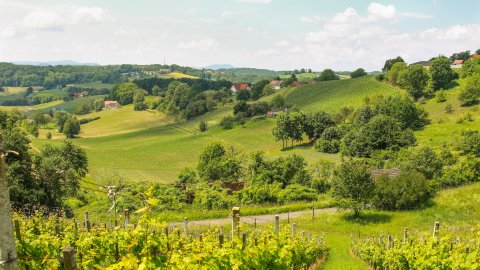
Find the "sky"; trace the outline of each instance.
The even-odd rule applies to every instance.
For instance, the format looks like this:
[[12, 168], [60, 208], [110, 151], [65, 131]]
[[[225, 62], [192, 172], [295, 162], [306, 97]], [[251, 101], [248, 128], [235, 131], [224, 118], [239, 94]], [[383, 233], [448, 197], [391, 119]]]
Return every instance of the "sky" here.
[[350, 0], [178, 0], [174, 1], [148, 0], [0, 0], [0, 62], [21, 61], [47, 61], [70, 60], [103, 64], [148, 64], [163, 63], [199, 67], [215, 64], [229, 64], [239, 67], [249, 67], [285, 70], [308, 68], [318, 71], [328, 68], [336, 70], [352, 70], [361, 67], [369, 71], [380, 70], [386, 59], [402, 56], [409, 63], [428, 59], [441, 54], [448, 56], [455, 52], [467, 50], [475, 51], [480, 48], [480, 0], [451, 1], [447, 0], [426, 0], [378, 1]]

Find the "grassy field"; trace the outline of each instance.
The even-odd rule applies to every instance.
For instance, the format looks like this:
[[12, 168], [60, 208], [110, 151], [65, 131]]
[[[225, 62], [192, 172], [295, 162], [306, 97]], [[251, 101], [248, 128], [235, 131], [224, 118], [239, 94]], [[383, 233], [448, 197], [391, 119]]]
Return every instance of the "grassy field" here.
[[365, 263], [351, 256], [350, 251], [350, 234], [361, 235], [365, 237], [375, 235], [394, 235], [401, 236], [406, 227], [413, 233], [424, 233], [430, 235], [435, 221], [440, 221], [440, 233], [445, 230], [456, 231], [460, 239], [466, 239], [471, 233], [470, 229], [478, 225], [480, 218], [480, 183], [471, 185], [458, 188], [440, 191], [430, 207], [423, 209], [407, 211], [390, 212], [384, 211], [366, 211], [361, 218], [355, 219], [351, 217], [349, 213], [324, 213], [316, 215], [313, 221], [311, 215], [306, 215], [293, 220], [299, 229], [324, 234], [329, 250], [328, 260], [321, 269], [368, 269]]
[[[405, 92], [401, 90], [385, 83], [379, 82], [372, 77], [365, 77], [354, 79], [322, 82], [280, 90], [278, 93], [284, 96], [287, 103], [297, 106], [301, 110], [307, 113], [311, 113], [317, 111], [322, 110], [330, 112], [335, 112], [343, 106], [350, 106], [357, 107], [361, 105], [366, 97], [373, 97], [381, 95], [386, 96]], [[270, 99], [270, 96], [264, 100]]]
[[[310, 81], [317, 77], [318, 77], [319, 74], [317, 73], [301, 73], [294, 76], [296, 76], [298, 80], [303, 81]], [[283, 75], [279, 76], [281, 79], [285, 79], [290, 78], [291, 75]]]
[[[451, 90], [445, 90], [447, 101], [440, 103], [434, 98], [427, 101], [423, 106], [427, 111], [432, 122], [422, 130], [414, 132], [419, 144], [434, 146], [439, 147], [445, 145], [453, 146], [461, 134], [463, 130], [474, 129], [478, 130], [480, 127], [479, 123], [480, 119], [480, 105], [461, 107], [457, 97], [463, 86], [463, 80], [458, 80], [459, 85]], [[445, 108], [447, 104], [451, 104], [453, 111], [451, 112], [446, 112]], [[470, 120], [465, 119], [469, 116]]]

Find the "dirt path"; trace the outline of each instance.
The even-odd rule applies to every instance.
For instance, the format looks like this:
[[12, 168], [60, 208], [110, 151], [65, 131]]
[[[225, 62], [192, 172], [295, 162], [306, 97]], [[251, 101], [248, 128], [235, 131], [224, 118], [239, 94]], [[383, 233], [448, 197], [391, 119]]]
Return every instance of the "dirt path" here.
[[[261, 224], [273, 222], [277, 214], [266, 214], [264, 215], [240, 216], [241, 222], [254, 223], [256, 219], [256, 224]], [[194, 225], [204, 226], [213, 225], [220, 225], [232, 222], [230, 216], [228, 218], [212, 219], [199, 220], [193, 221], [189, 221], [189, 224]], [[313, 210], [301, 210], [303, 211], [298, 211], [287, 213], [282, 213], [278, 214], [280, 219], [281, 220], [285, 220], [289, 218], [295, 218], [301, 215], [306, 214], [311, 214]], [[336, 212], [336, 208], [324, 208], [322, 209], [315, 209], [315, 214]]]

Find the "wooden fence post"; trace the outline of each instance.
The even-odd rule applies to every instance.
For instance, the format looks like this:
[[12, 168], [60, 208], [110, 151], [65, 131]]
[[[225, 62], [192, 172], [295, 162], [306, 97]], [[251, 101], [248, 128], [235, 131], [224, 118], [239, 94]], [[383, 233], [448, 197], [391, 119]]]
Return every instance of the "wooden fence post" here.
[[189, 232], [188, 227], [188, 218], [186, 217], [184, 217], [184, 232], [187, 236]]
[[224, 239], [223, 230], [223, 226], [220, 226], [219, 235], [219, 247], [222, 247], [223, 245]]
[[408, 232], [409, 231], [406, 227], [404, 230], [403, 241], [405, 244], [407, 242]]
[[437, 220], [434, 225], [433, 232], [433, 237], [436, 237], [440, 226], [440, 224]]
[[292, 236], [295, 236], [296, 230], [296, 223], [293, 223], [291, 226], [291, 230]]
[[314, 220], [315, 216], [315, 209], [316, 208], [312, 207], [312, 220]]
[[240, 208], [238, 207], [233, 207], [232, 210], [232, 240], [237, 233], [238, 223], [240, 219]]
[[246, 232], [243, 232], [242, 235], [242, 251], [246, 246], [247, 235]]
[[124, 209], [124, 227], [125, 229], [128, 225], [130, 220], [129, 219], [129, 209]]
[[279, 234], [279, 215], [275, 215], [275, 220], [274, 227], [275, 235], [278, 236]]
[[17, 239], [21, 242], [22, 240], [21, 238], [20, 225], [18, 220], [15, 220], [14, 222], [14, 226]]
[[76, 270], [77, 268], [77, 267], [75, 259], [75, 252], [73, 248], [71, 247], [65, 247], [62, 252], [63, 252], [63, 256], [64, 268], [66, 270]]
[[86, 211], [84, 212], [85, 226], [86, 232], [89, 232], [90, 230], [90, 223], [88, 215], [88, 211]]

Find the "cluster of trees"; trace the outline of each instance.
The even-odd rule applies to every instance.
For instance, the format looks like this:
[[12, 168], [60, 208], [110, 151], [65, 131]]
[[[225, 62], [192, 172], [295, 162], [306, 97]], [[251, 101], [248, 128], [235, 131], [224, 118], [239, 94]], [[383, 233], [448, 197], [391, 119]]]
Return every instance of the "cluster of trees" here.
[[357, 69], [350, 74], [351, 78], [357, 78], [367, 76], [368, 74], [363, 68], [359, 68]]
[[461, 72], [461, 76], [465, 78], [465, 84], [458, 97], [459, 102], [463, 106], [469, 106], [478, 103], [480, 96], [480, 58], [476, 58], [467, 61], [463, 64]]
[[432, 95], [437, 91], [443, 89], [447, 89], [451, 87], [451, 82], [459, 76], [451, 69], [451, 63], [449, 59], [443, 56], [439, 56], [431, 61], [430, 67], [428, 70], [419, 64], [408, 66], [401, 57], [387, 60], [384, 69], [387, 75], [387, 80], [391, 83], [399, 86], [405, 89], [413, 98], [417, 99], [421, 97], [428, 97]]
[[295, 69], [292, 71], [284, 71], [284, 75], [290, 75], [306, 73], [312, 73], [312, 69], [308, 68], [310, 69], [300, 68], [302, 69]]
[[30, 150], [30, 142], [28, 137], [21, 127], [22, 119], [16, 114], [10, 114], [0, 110], [0, 154], [5, 155], [9, 152], [5, 159], [7, 166], [7, 177], [10, 189], [10, 198], [15, 208], [20, 208], [26, 205], [35, 206], [45, 206], [49, 208], [66, 207], [64, 199], [77, 193], [80, 179], [85, 176], [88, 171], [87, 162], [87, 157], [84, 151], [69, 141], [56, 145], [46, 145], [37, 153]]
[[325, 81], [340, 80], [340, 77], [331, 69], [326, 69], [322, 71], [319, 76], [314, 78], [315, 81]]
[[223, 80], [215, 80], [215, 81], [200, 79], [182, 78], [178, 79], [170, 78], [149, 78], [147, 79], [138, 79], [133, 81], [137, 86], [147, 91], [149, 95], [164, 96], [169, 86], [172, 82], [176, 81], [187, 84], [192, 89], [194, 93], [198, 94], [198, 93], [210, 90], [214, 90], [219, 91], [225, 88], [230, 89], [232, 85], [231, 81]]
[[77, 119], [67, 112], [63, 111], [55, 111], [53, 114], [53, 120], [57, 128], [58, 132], [63, 133], [68, 138], [73, 138], [80, 133], [80, 123]]
[[106, 88], [101, 88], [101, 89], [86, 87], [72, 86], [68, 86], [65, 90], [67, 93], [69, 97], [73, 98], [75, 93], [87, 93], [88, 96], [102, 95], [106, 95], [110, 94], [110, 89]]
[[106, 83], [118, 83], [126, 80], [122, 76], [122, 70], [121, 66], [42, 66], [20, 65], [16, 65], [9, 63], [0, 63], [0, 86], [42, 86], [47, 89], [56, 88], [58, 85], [64, 87], [68, 84], [93, 82], [100, 81]]

